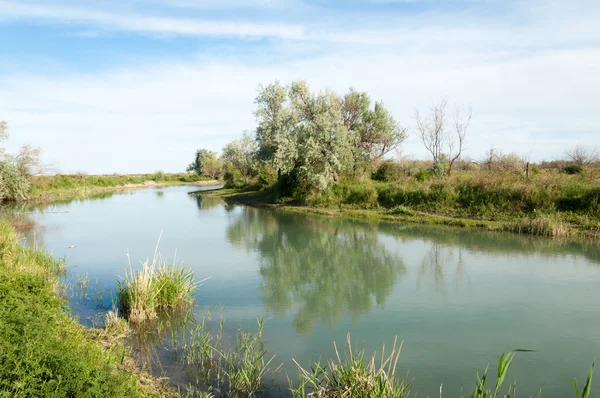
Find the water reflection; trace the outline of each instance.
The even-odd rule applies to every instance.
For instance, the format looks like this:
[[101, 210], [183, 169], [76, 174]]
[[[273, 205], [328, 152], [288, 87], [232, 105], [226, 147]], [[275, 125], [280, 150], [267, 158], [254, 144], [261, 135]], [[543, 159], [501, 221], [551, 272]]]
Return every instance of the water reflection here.
[[378, 235], [370, 232], [351, 223], [339, 222], [318, 218], [310, 219], [298, 216], [278, 214], [276, 218], [272, 213], [250, 208], [243, 208], [237, 220], [229, 226], [227, 233], [228, 240], [238, 246], [260, 253], [261, 294], [268, 313], [283, 317], [292, 311], [294, 328], [300, 334], [310, 334], [316, 321], [332, 327], [346, 314], [354, 321], [370, 312], [374, 305], [383, 306], [401, 275], [407, 271], [401, 258], [388, 252], [384, 245], [378, 241]]
[[221, 198], [202, 194], [195, 193], [189, 195], [196, 203], [197, 206], [200, 211], [212, 209], [222, 207], [228, 212], [232, 211], [236, 207], [234, 204], [223, 201]]
[[469, 278], [466, 272], [466, 265], [464, 260], [462, 248], [450, 247], [434, 242], [428, 248], [420, 264], [419, 271], [417, 278], [417, 289], [420, 289], [425, 280], [429, 279], [433, 280], [435, 290], [445, 296], [447, 295], [446, 284], [447, 274], [454, 266], [454, 280], [456, 289], [462, 288], [465, 281], [469, 283]]

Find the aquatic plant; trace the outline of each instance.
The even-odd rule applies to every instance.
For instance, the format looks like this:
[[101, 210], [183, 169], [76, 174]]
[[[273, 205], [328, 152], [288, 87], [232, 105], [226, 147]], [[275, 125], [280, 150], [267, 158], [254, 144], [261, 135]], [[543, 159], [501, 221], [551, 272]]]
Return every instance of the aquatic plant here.
[[104, 397], [137, 397], [152, 396], [147, 388], [134, 376], [120, 367], [121, 358], [115, 350], [107, 348], [89, 337], [89, 330], [78, 324], [64, 309], [64, 301], [57, 296], [56, 289], [59, 272], [64, 269], [64, 260], [55, 261], [49, 254], [34, 248], [20, 246], [17, 234], [6, 222], [0, 222], [0, 396], [15, 397], [65, 397], [69, 396]]
[[176, 308], [182, 308], [192, 304], [194, 299], [194, 293], [199, 283], [194, 281], [194, 276], [192, 271], [175, 263], [168, 263], [159, 255], [157, 245], [152, 262], [147, 259], [142, 263], [141, 269], [134, 271], [129, 260], [129, 270], [125, 271], [125, 276], [118, 281], [117, 295], [119, 302], [119, 308], [121, 312], [129, 321], [137, 323], [150, 319], [154, 319], [157, 315], [157, 311]]
[[294, 398], [317, 397], [337, 398], [346, 397], [402, 398], [408, 397], [410, 393], [409, 388], [410, 383], [396, 376], [397, 364], [401, 353], [403, 342], [399, 342], [396, 338], [390, 352], [386, 356], [384, 344], [380, 357], [375, 354], [369, 359], [365, 355], [364, 347], [354, 353], [351, 343], [350, 334], [347, 334], [347, 355], [342, 358], [334, 341], [334, 345], [336, 356], [335, 360], [328, 359], [325, 365], [318, 364], [312, 364], [309, 372], [294, 360], [300, 372], [298, 384], [290, 381], [290, 390]]

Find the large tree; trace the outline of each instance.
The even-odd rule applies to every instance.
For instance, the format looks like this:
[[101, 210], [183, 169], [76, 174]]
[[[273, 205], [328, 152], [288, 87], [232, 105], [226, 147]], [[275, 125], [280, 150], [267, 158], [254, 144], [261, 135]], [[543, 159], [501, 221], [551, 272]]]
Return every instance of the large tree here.
[[260, 86], [258, 95], [255, 100], [257, 108], [254, 113], [258, 123], [256, 130], [256, 138], [258, 145], [257, 157], [261, 160], [266, 162], [278, 171], [278, 175], [290, 172], [294, 166], [297, 155], [297, 148], [294, 135], [295, 116], [289, 106], [289, 89], [277, 81], [265, 87]]
[[305, 190], [327, 188], [344, 174], [363, 169], [380, 160], [388, 153], [399, 146], [406, 137], [406, 132], [393, 118], [380, 101], [371, 106], [371, 101], [367, 94], [352, 89], [343, 98], [330, 91], [317, 93], [311, 92], [305, 81], [296, 81], [285, 87], [278, 82], [259, 88], [259, 93], [256, 99], [257, 109], [255, 113], [258, 123], [256, 134], [258, 146], [257, 157], [269, 164], [280, 174], [284, 173], [293, 176], [293, 180]]
[[407, 132], [405, 128], [401, 127], [388, 110], [384, 107], [382, 102], [376, 102], [371, 109], [371, 100], [367, 93], [355, 91], [352, 87], [344, 98], [342, 113], [344, 124], [357, 140], [354, 150], [355, 166], [370, 166], [382, 160], [386, 154], [398, 148], [407, 137]]
[[343, 99], [332, 92], [328, 91], [316, 94], [311, 93], [305, 81], [298, 81], [291, 84], [290, 95], [292, 107], [298, 119], [295, 127], [298, 152], [298, 158], [296, 162], [299, 179], [306, 190], [313, 189], [325, 189], [337, 180], [343, 173], [352, 169], [352, 151], [356, 139], [343, 123], [342, 116]]

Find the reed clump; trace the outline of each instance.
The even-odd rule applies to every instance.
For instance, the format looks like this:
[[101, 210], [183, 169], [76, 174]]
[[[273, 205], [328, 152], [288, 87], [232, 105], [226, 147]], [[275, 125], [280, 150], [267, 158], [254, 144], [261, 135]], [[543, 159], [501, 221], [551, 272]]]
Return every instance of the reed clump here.
[[390, 352], [386, 354], [384, 345], [380, 356], [374, 355], [369, 358], [365, 356], [364, 348], [354, 353], [351, 345], [350, 334], [347, 334], [347, 354], [342, 358], [334, 341], [336, 358], [327, 360], [325, 366], [319, 363], [311, 365], [311, 371], [307, 370], [301, 366], [294, 360], [300, 371], [299, 380], [297, 384], [290, 382], [290, 390], [294, 398], [304, 398], [308, 397], [325, 398], [360, 397], [389, 398], [404, 398], [410, 396], [409, 385], [411, 383], [397, 377], [396, 372], [398, 362], [401, 352], [403, 343], [396, 338]]
[[152, 262], [147, 259], [142, 263], [141, 269], [134, 271], [129, 261], [129, 269], [125, 273], [125, 277], [118, 281], [117, 295], [121, 314], [131, 322], [138, 323], [156, 318], [158, 311], [170, 309], [179, 309], [193, 304], [194, 293], [198, 285], [191, 270], [176, 263], [167, 263], [156, 250]]

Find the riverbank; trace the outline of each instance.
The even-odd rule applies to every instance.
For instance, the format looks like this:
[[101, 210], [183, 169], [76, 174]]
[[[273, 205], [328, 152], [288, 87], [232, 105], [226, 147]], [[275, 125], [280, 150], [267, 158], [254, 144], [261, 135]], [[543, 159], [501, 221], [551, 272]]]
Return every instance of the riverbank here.
[[152, 174], [126, 175], [65, 175], [43, 176], [32, 179], [28, 201], [45, 202], [62, 199], [71, 199], [106, 192], [178, 185], [196, 185], [203, 186], [220, 184], [220, 181], [209, 179], [193, 174], [167, 174], [159, 172]]
[[0, 321], [0, 391], [8, 396], [44, 397], [49, 396], [154, 397], [177, 396], [160, 381], [139, 370], [128, 356], [123, 336], [108, 329], [88, 329], [78, 324], [68, 313], [61, 295], [64, 289], [59, 276], [65, 272], [65, 259], [54, 259], [48, 254], [40, 250], [21, 246], [18, 235], [7, 222], [0, 220]]
[[474, 217], [462, 216], [456, 210], [443, 212], [448, 209], [439, 208], [439, 212], [418, 210], [405, 205], [399, 205], [391, 207], [376, 205], [338, 203], [334, 206], [328, 205], [309, 204], [287, 199], [278, 198], [277, 192], [271, 187], [260, 189], [254, 188], [228, 188], [206, 191], [202, 193], [220, 197], [233, 203], [242, 204], [255, 207], [263, 207], [279, 211], [314, 214], [355, 219], [403, 223], [407, 222], [421, 224], [442, 225], [532, 235], [555, 238], [596, 239], [600, 238], [600, 221], [593, 215], [582, 215], [566, 212], [555, 212], [551, 214], [540, 213], [535, 211], [530, 214], [522, 213], [511, 213], [507, 211], [487, 212], [487, 216], [480, 214]]

